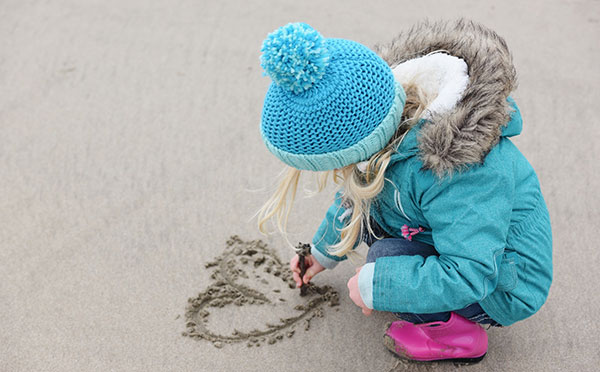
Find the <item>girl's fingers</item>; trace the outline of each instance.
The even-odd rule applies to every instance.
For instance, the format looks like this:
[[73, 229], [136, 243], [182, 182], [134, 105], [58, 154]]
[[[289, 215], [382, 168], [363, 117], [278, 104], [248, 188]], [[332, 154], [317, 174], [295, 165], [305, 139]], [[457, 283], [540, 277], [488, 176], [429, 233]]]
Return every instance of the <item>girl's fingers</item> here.
[[300, 287], [302, 282], [298, 273], [294, 272], [293, 273], [293, 279], [296, 283], [296, 286], [299, 287]]
[[299, 264], [299, 260], [298, 255], [296, 255], [291, 259], [290, 264], [290, 269], [293, 273], [294, 272], [300, 273]]
[[300, 287], [302, 283], [308, 284], [313, 277], [319, 272], [323, 269], [317, 268], [321, 265], [315, 265], [316, 262], [311, 255], [305, 256], [306, 271], [304, 276], [300, 279], [299, 256], [295, 255], [290, 261], [290, 268], [293, 274], [293, 277], [296, 282], [297, 286]]
[[306, 284], [319, 272], [315, 266], [313, 265], [311, 265], [306, 271], [306, 272], [303, 279]]
[[312, 277], [312, 271], [310, 266], [306, 271], [303, 278], [303, 282], [306, 284], [308, 284], [308, 283]]

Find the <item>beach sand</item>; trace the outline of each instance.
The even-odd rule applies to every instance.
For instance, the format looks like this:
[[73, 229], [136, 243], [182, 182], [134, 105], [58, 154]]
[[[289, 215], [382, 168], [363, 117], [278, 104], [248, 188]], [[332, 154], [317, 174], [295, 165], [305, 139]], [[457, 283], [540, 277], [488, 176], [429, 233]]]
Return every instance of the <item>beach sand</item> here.
[[[482, 22], [503, 36], [512, 50], [520, 84], [514, 95], [524, 117], [524, 131], [514, 141], [536, 169], [551, 215], [554, 231], [554, 282], [547, 303], [535, 316], [508, 328], [490, 329], [488, 357], [468, 371], [593, 371], [600, 363], [598, 332], [595, 319], [600, 310], [598, 283], [600, 203], [599, 189], [600, 127], [595, 113], [600, 97], [600, 2], [591, 0], [478, 2], [463, 0], [440, 3], [432, 1], [174, 1], [111, 0], [9, 1], [0, 3], [0, 371], [350, 371], [455, 370], [453, 364], [406, 364], [396, 359], [382, 344], [386, 324], [395, 318], [390, 314], [377, 312], [366, 318], [348, 297], [346, 285], [357, 263], [347, 262], [316, 276], [313, 283], [338, 293], [339, 306], [328, 306], [329, 298], [313, 309], [293, 327], [231, 343], [224, 336], [253, 332], [303, 314], [299, 308], [322, 294], [301, 297], [281, 275], [294, 251], [280, 235], [261, 236], [252, 217], [269, 195], [283, 166], [263, 145], [258, 128], [264, 96], [269, 84], [259, 65], [260, 43], [269, 32], [291, 21], [306, 21], [326, 36], [348, 38], [370, 46], [387, 41], [419, 19], [467, 17]], [[238, 307], [235, 288], [221, 285], [211, 263], [227, 254], [232, 234], [245, 243], [260, 240], [272, 253], [255, 267], [255, 256], [234, 267], [251, 267], [238, 283], [257, 292]], [[310, 241], [333, 197], [332, 187], [310, 199], [299, 195], [289, 223], [291, 243]], [[224, 303], [201, 304], [208, 290], [225, 286]], [[190, 337], [203, 322], [200, 310], [209, 312], [206, 328], [219, 339]], [[280, 277], [264, 270], [275, 255], [282, 263]], [[312, 187], [310, 178], [302, 179], [301, 189]]]

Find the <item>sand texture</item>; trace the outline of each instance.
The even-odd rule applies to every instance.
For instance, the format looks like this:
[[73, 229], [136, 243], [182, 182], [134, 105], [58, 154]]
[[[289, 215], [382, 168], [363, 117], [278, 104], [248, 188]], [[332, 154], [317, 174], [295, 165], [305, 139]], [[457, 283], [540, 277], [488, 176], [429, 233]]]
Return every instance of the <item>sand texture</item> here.
[[[519, 84], [513, 95], [525, 120], [522, 134], [512, 140], [537, 171], [549, 209], [554, 231], [554, 280], [547, 303], [535, 316], [506, 328], [488, 330], [489, 348], [486, 358], [468, 371], [596, 371], [600, 362], [597, 316], [600, 312], [599, 266], [600, 186], [600, 125], [596, 111], [600, 100], [600, 2], [595, 0], [420, 1], [164, 0], [3, 0], [0, 9], [0, 372], [63, 371], [389, 371], [456, 370], [452, 364], [408, 364], [395, 358], [383, 344], [383, 333], [393, 314], [377, 312], [366, 318], [348, 296], [347, 282], [360, 262], [345, 262], [314, 277], [314, 290], [303, 297], [292, 287], [287, 266], [295, 251], [280, 234], [261, 236], [252, 217], [270, 195], [283, 164], [267, 151], [259, 132], [262, 105], [270, 80], [262, 74], [259, 59], [261, 42], [270, 31], [291, 21], [305, 21], [327, 36], [352, 39], [369, 46], [387, 42], [417, 20], [464, 16], [486, 24], [504, 37], [513, 53]], [[310, 242], [335, 194], [333, 186], [308, 199], [302, 191], [315, 189], [312, 178], [303, 176], [289, 224], [289, 242]], [[336, 292], [339, 306], [330, 306]]]
[[[310, 329], [311, 320], [316, 317], [322, 318], [324, 314], [323, 305], [328, 303], [329, 307], [339, 306], [339, 297], [337, 292], [329, 286], [319, 287], [311, 284], [303, 286], [306, 295], [311, 295], [296, 305], [297, 301], [285, 300], [286, 296], [300, 295], [300, 290], [296, 288], [289, 269], [265, 243], [260, 240], [244, 242], [237, 236], [232, 236], [227, 242], [225, 252], [215, 260], [206, 264], [205, 268], [214, 268], [210, 278], [215, 280], [207, 289], [194, 298], [189, 298], [185, 316], [187, 330], [183, 335], [212, 342], [215, 347], [220, 348], [225, 344], [245, 342], [248, 347], [259, 346], [266, 343], [271, 345], [287, 336], [291, 338], [300, 322], [306, 332]], [[250, 318], [256, 323], [264, 323], [258, 328], [243, 330], [235, 328], [229, 333], [211, 330], [209, 324], [211, 311], [217, 311], [231, 304], [240, 307], [255, 307], [254, 311], [246, 312], [235, 311], [231, 314], [226, 314], [230, 325], [240, 319], [244, 319], [242, 326], [248, 328]], [[275, 323], [269, 323], [267, 314], [279, 311], [285, 315]], [[263, 291], [251, 287], [263, 287]]]

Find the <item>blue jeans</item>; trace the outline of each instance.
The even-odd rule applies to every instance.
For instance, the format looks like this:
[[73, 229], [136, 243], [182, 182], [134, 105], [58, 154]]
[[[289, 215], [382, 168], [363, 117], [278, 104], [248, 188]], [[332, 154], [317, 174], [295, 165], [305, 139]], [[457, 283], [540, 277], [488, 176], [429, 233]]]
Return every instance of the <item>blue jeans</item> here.
[[[434, 247], [427, 244], [415, 241], [410, 241], [403, 238], [396, 238], [388, 237], [383, 230], [372, 221], [371, 226], [376, 235], [385, 238], [378, 240], [370, 234], [365, 234], [364, 241], [370, 246], [367, 257], [366, 262], [375, 262], [377, 258], [381, 257], [407, 255], [420, 255], [424, 257], [433, 255], [440, 256]], [[479, 304], [475, 303], [463, 309], [458, 309], [453, 312], [475, 322], [482, 324], [488, 324], [492, 326], [500, 326], [483, 310]], [[403, 313], [393, 313], [398, 317], [403, 320], [416, 324], [426, 323], [438, 321], [448, 321], [450, 318], [450, 312], [442, 312], [438, 313], [423, 314]]]

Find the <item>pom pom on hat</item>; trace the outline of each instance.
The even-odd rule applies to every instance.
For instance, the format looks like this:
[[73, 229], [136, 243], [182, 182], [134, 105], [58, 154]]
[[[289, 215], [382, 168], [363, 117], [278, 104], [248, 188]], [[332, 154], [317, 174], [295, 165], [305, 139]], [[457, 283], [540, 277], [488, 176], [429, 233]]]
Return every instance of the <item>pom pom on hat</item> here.
[[321, 79], [329, 62], [329, 54], [325, 46], [325, 40], [321, 34], [305, 23], [291, 23], [276, 30], [267, 36], [262, 45], [261, 65], [265, 71], [275, 83], [282, 87], [290, 90], [296, 94], [302, 93], [310, 88]]

